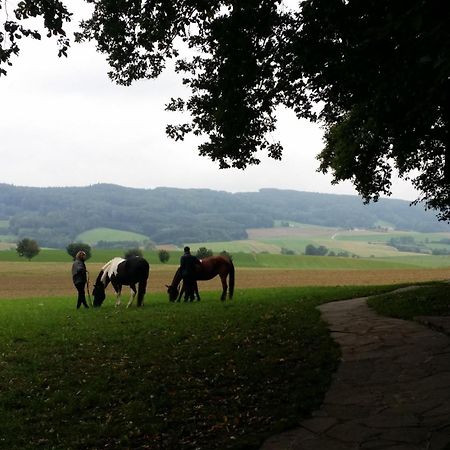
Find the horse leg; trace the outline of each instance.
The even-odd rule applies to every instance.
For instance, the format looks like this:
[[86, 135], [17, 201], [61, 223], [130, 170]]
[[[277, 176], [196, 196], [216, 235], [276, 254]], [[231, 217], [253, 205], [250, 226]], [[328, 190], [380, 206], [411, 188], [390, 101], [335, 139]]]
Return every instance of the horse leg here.
[[181, 286], [180, 292], [177, 299], [177, 302], [181, 302], [180, 301], [184, 293], [185, 288], [184, 287], [184, 281]]
[[116, 300], [115, 305], [116, 307], [121, 305], [121, 285], [116, 291]]
[[226, 276], [220, 275], [221, 280], [222, 284], [223, 291], [221, 297], [221, 301], [225, 301], [226, 300], [226, 296], [228, 287], [227, 285]]
[[136, 289], [134, 285], [130, 285], [131, 293], [130, 299], [126, 307], [129, 308], [131, 306], [136, 294]]
[[198, 302], [199, 300], [200, 302], [200, 297], [198, 288], [198, 284], [196, 280], [195, 282], [194, 287], [194, 292]]

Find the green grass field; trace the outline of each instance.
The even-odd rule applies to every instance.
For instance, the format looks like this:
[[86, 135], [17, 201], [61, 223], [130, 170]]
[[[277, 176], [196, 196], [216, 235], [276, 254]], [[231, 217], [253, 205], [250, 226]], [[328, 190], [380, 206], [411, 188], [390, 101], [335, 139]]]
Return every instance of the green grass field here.
[[[343, 257], [292, 255], [271, 254], [263, 253], [231, 252], [235, 266], [244, 267], [308, 269], [389, 269], [394, 268], [398, 269], [419, 268], [441, 268], [450, 267], [450, 256], [421, 255], [402, 253], [396, 253], [400, 256], [385, 258], [351, 258]], [[72, 260], [65, 250], [42, 249], [40, 253], [28, 263], [53, 262], [67, 262]], [[99, 263], [105, 262], [117, 256], [124, 257], [124, 250], [114, 249], [94, 249], [88, 262]], [[0, 251], [0, 261], [25, 261], [12, 249]], [[152, 265], [160, 265], [157, 251], [143, 251], [144, 255]], [[170, 252], [169, 264], [178, 264], [182, 252], [178, 251]], [[197, 247], [192, 247], [194, 253]]]
[[[393, 286], [348, 287], [288, 287], [261, 289], [236, 289], [234, 301], [219, 302], [217, 291], [204, 291], [200, 303], [168, 303], [166, 293], [152, 293], [144, 308], [113, 308], [113, 302], [107, 302], [101, 309], [75, 310], [74, 296], [0, 300], [0, 448], [6, 450], [132, 448], [162, 450], [258, 449], [266, 437], [295, 426], [320, 405], [338, 363], [339, 352], [316, 308], [319, 303], [388, 292]], [[370, 270], [395, 269], [450, 267], [450, 257], [409, 255], [392, 258], [348, 258], [232, 252], [236, 267], [248, 268]], [[390, 294], [380, 298], [380, 313], [411, 316], [410, 310], [437, 313], [448, 312], [448, 299], [443, 299], [447, 290], [438, 285], [419, 292], [413, 307], [410, 298], [405, 300]], [[21, 261], [14, 267], [49, 267], [48, 263], [71, 262], [65, 250], [43, 249], [40, 254], [29, 262], [20, 258], [15, 251], [0, 251], [0, 261]], [[123, 253], [117, 250], [94, 250], [90, 262], [104, 262]], [[160, 264], [156, 250], [143, 253], [151, 264]], [[181, 252], [171, 252], [170, 264], [177, 265]]]
[[215, 293], [205, 293], [201, 303], [185, 304], [168, 303], [165, 294], [155, 298], [143, 308], [123, 309], [107, 305], [97, 310], [75, 310], [73, 299], [59, 298], [8, 300], [0, 302], [0, 415], [0, 449], [89, 449], [112, 448], [167, 449], [257, 449], [267, 436], [293, 426], [319, 406], [337, 364], [339, 353], [315, 307], [322, 302], [386, 291], [386, 287], [348, 288], [288, 288], [242, 291], [233, 302], [220, 303]]

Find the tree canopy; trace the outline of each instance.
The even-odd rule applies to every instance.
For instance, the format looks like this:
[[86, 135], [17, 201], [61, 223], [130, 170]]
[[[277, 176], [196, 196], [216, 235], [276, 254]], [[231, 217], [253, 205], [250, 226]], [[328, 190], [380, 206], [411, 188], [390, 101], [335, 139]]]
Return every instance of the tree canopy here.
[[38, 244], [35, 240], [27, 238], [24, 238], [17, 243], [16, 250], [18, 254], [20, 257], [24, 257], [30, 260], [35, 256], [39, 254], [40, 250], [40, 248]]
[[[350, 179], [366, 201], [390, 193], [392, 171], [396, 167], [401, 177], [410, 178], [428, 207], [438, 209], [440, 219], [450, 220], [450, 44], [450, 13], [443, 2], [435, 0], [412, 0], [408, 2], [394, 2], [386, 0], [304, 0], [294, 9], [289, 9], [282, 0], [132, 0], [125, 1], [85, 0], [93, 5], [92, 17], [81, 23], [76, 41], [94, 40], [99, 51], [106, 55], [111, 67], [110, 77], [118, 83], [127, 85], [138, 79], [158, 77], [168, 59], [176, 58], [176, 70], [184, 75], [184, 83], [192, 90], [189, 99], [171, 99], [166, 108], [189, 112], [190, 122], [167, 126], [167, 132], [173, 139], [183, 139], [187, 133], [206, 136], [198, 151], [217, 162], [221, 168], [235, 167], [243, 169], [252, 164], [258, 164], [260, 150], [276, 160], [282, 158], [282, 146], [269, 135], [276, 128], [276, 108], [281, 104], [293, 109], [299, 117], [317, 121], [323, 125], [325, 132], [324, 148], [318, 156], [321, 171], [333, 173], [335, 183]], [[22, 26], [28, 17], [43, 16], [45, 28], [60, 41], [60, 54], [66, 54], [68, 42], [62, 25], [71, 17], [62, 0], [22, 0], [15, 12], [15, 20], [6, 21], [0, 33], [0, 76], [18, 49], [17, 40], [24, 35], [39, 39], [41, 34]], [[180, 54], [183, 44], [188, 50]]]

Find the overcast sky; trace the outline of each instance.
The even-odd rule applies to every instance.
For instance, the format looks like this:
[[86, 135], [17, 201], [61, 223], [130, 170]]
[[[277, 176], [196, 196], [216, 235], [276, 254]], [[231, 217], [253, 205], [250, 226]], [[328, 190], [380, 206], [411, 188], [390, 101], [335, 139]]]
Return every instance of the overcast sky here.
[[[318, 162], [315, 158], [322, 146], [322, 131], [317, 125], [298, 120], [292, 112], [280, 109], [278, 116], [278, 129], [273, 135], [273, 140], [280, 140], [285, 150], [282, 162], [263, 157], [260, 165], [243, 170], [231, 169], [221, 170], [207, 158], [198, 156], [198, 140], [189, 138], [183, 142], [172, 141], [165, 134], [165, 124], [182, 122], [184, 118], [163, 110], [169, 98], [183, 95], [183, 88], [175, 74], [168, 70], [157, 80], [141, 81], [130, 87], [117, 86], [107, 78], [108, 67], [103, 56], [95, 52], [93, 44], [72, 45], [68, 58], [58, 58], [56, 43], [44, 37], [41, 42], [25, 41], [20, 56], [14, 59], [6, 77], [0, 77], [0, 145], [1, 163], [0, 182], [24, 186], [84, 186], [97, 183], [113, 183], [129, 187], [150, 188], [161, 186], [185, 188], [206, 188], [229, 191], [254, 191], [267, 187], [305, 191], [342, 194], [357, 194], [350, 183], [331, 186], [331, 176], [317, 173]], [[397, 181], [393, 189], [393, 198], [412, 200], [417, 196], [408, 182]]]

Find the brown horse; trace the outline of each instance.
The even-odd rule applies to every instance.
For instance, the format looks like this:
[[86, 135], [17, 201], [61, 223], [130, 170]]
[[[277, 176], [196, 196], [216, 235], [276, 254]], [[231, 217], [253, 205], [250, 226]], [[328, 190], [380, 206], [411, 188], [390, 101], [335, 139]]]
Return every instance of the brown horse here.
[[[201, 265], [197, 267], [196, 280], [209, 280], [219, 275], [222, 283], [223, 291], [221, 296], [221, 300], [224, 301], [228, 290], [229, 299], [232, 299], [234, 291], [235, 275], [235, 271], [234, 266], [230, 258], [226, 256], [212, 256], [201, 259]], [[178, 268], [170, 285], [166, 285], [170, 301], [180, 300], [183, 290], [179, 291], [179, 285], [182, 279], [180, 267]], [[229, 287], [227, 284], [227, 277], [229, 277]]]

